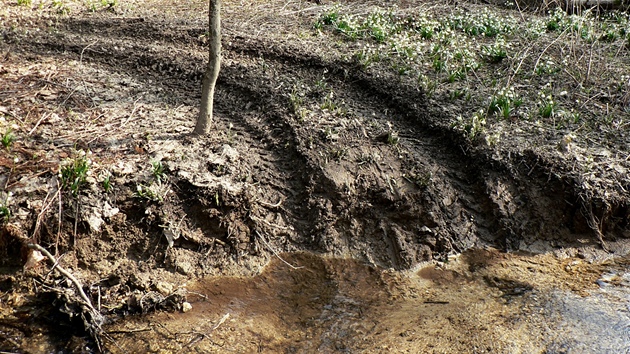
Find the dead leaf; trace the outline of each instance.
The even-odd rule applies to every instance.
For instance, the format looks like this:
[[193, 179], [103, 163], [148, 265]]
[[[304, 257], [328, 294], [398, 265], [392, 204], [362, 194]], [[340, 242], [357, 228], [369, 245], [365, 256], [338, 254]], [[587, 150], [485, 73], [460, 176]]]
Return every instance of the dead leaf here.
[[46, 259], [46, 257], [42, 255], [40, 251], [34, 250], [30, 250], [28, 255], [27, 260], [24, 266], [24, 269], [28, 269], [33, 268], [40, 262], [45, 259]]
[[174, 239], [175, 240], [179, 238], [179, 234], [178, 232], [174, 232], [167, 228], [168, 229], [163, 229], [163, 233], [167, 239], [168, 245], [169, 248], [173, 247], [174, 243]]
[[53, 92], [48, 89], [44, 89], [38, 92], [40, 93], [37, 93], [45, 98], [43, 99], [49, 100], [53, 100], [58, 98], [58, 94], [55, 92]]

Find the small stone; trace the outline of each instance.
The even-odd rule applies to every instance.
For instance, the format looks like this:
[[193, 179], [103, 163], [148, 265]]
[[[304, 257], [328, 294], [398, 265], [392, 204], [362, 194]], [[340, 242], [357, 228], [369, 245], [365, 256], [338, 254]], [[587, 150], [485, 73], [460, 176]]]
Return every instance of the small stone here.
[[98, 209], [96, 208], [92, 208], [92, 214], [88, 215], [86, 220], [92, 232], [99, 232], [101, 228], [101, 226], [104, 222]]
[[106, 218], [110, 218], [114, 216], [119, 213], [119, 208], [112, 207], [108, 202], [105, 202], [102, 209], [102, 216]]
[[183, 302], [182, 305], [182, 312], [184, 312], [185, 313], [190, 311], [191, 309], [192, 311], [192, 305], [188, 302]]

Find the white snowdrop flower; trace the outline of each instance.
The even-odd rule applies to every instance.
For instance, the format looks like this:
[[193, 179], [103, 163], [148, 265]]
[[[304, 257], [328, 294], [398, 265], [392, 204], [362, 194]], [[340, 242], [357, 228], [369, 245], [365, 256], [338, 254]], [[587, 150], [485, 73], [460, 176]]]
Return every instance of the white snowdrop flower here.
[[15, 156], [13, 161], [15, 162], [13, 163], [18, 163], [20, 161], [19, 157]]

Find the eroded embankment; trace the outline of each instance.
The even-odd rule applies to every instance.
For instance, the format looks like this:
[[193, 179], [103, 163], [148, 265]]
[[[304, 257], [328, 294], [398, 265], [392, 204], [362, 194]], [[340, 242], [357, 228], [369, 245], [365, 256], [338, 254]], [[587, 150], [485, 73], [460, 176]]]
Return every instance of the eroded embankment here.
[[[264, 193], [250, 198], [282, 203], [273, 210], [263, 207], [249, 218], [245, 210], [227, 213], [215, 207], [216, 238], [231, 242], [232, 250], [252, 249], [256, 228], [278, 234], [255, 219], [285, 220], [281, 227], [292, 228], [284, 245], [275, 245], [279, 250], [308, 249], [367, 257], [379, 265], [406, 268], [415, 263], [485, 242], [507, 249], [528, 248], [541, 239], [561, 246], [586, 238], [597, 239], [593, 227], [610, 236], [623, 236], [627, 225], [627, 206], [621, 202], [585, 200], [551, 163], [530, 152], [500, 153], [471, 147], [448, 127], [439, 107], [428, 107], [423, 93], [385, 74], [373, 76], [342, 60], [311, 55], [293, 44], [268, 42], [239, 35], [225, 39], [225, 62], [219, 82], [216, 107], [218, 127], [228, 127], [227, 142], [240, 153], [230, 167], [189, 161], [207, 158], [200, 150], [221, 150], [210, 143], [186, 142], [179, 144], [158, 136], [146, 146], [152, 155], [171, 160], [164, 162], [185, 187], [185, 192], [177, 195], [183, 204], [200, 202], [198, 194], [211, 196], [217, 193], [217, 183], [195, 183], [201, 174], [210, 174], [245, 188], [254, 181], [264, 186], [253, 193]], [[54, 37], [34, 37], [26, 47], [40, 54], [81, 56], [83, 61], [122, 72], [150, 85], [145, 86], [174, 106], [194, 104], [205, 51], [199, 36], [203, 28], [182, 28], [144, 20], [126, 22], [106, 19], [66, 19], [57, 26], [63, 30]], [[247, 228], [237, 241], [228, 240], [223, 224], [235, 223], [238, 218]], [[186, 144], [193, 144], [185, 162], [174, 160], [165, 150], [186, 149]], [[225, 194], [235, 210], [243, 196]], [[183, 223], [193, 230], [197, 221], [194, 216]], [[206, 209], [212, 203], [201, 201]]]

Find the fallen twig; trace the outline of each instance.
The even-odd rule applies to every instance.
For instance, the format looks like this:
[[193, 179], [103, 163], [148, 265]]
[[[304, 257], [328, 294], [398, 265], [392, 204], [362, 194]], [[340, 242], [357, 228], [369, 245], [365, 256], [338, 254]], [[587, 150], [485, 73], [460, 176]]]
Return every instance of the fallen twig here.
[[32, 135], [32, 134], [43, 120], [48, 117], [48, 114], [46, 113], [44, 113], [36, 123], [34, 127], [29, 131], [27, 135]]
[[[137, 110], [138, 108], [137, 102], [143, 97], [140, 97], [134, 101], [134, 105], [132, 110], [130, 114], [128, 115], [126, 119], [122, 120], [118, 126], [119, 127], [114, 127], [107, 131], [103, 133], [97, 135], [88, 141], [88, 144], [90, 144], [96, 140], [104, 136], [113, 134], [122, 128], [128, 123], [132, 120], [132, 118]], [[96, 132], [99, 130], [95, 130], [92, 132]]]
[[80, 299], [72, 299], [87, 308], [82, 310], [80, 314], [84, 322], [85, 330], [91, 335], [97, 346], [100, 353], [102, 350], [102, 341], [101, 337], [104, 333], [101, 327], [104, 319], [100, 312], [96, 310], [82, 288], [81, 282], [68, 271], [58, 264], [54, 256], [44, 248], [38, 244], [29, 243], [27, 248], [38, 251], [48, 258], [49, 262], [52, 262], [56, 270], [72, 282], [79, 294]]
[[40, 212], [37, 217], [35, 225], [32, 236], [32, 239], [35, 239], [39, 231], [39, 229], [41, 225], [42, 220], [46, 212], [53, 202], [54, 201], [56, 196], [60, 193], [61, 189], [59, 187], [55, 193], [50, 200], [49, 202], [48, 199], [49, 195], [50, 197], [50, 193], [47, 194], [43, 202], [42, 210]]
[[63, 275], [67, 277], [75, 286], [78, 290], [79, 294], [86, 304], [91, 310], [96, 311], [91, 302], [83, 290], [82, 285], [70, 272], [66, 270], [58, 264], [56, 258], [51, 254], [44, 248], [38, 244], [29, 243], [28, 248], [39, 251], [45, 256], [56, 266], [55, 268]]
[[220, 326], [230, 317], [229, 313], [227, 313], [207, 332], [209, 333], [195, 333], [198, 335], [190, 341], [185, 347], [190, 347], [195, 344], [199, 342], [209, 336], [211, 332], [215, 330]]
[[541, 59], [548, 49], [564, 36], [568, 29], [566, 29], [557, 36], [553, 41], [546, 46], [540, 54], [535, 63], [534, 66], [532, 73], [536, 74], [536, 70]]
[[204, 299], [204, 300], [208, 300], [208, 296], [205, 295], [197, 292], [191, 291], [187, 291], [187, 294], [197, 295], [198, 296]]
[[212, 331], [216, 330], [219, 326], [220, 326], [230, 317], [229, 313], [226, 313], [214, 327], [213, 325]]
[[80, 196], [78, 193], [76, 197], [75, 208], [75, 216], [73, 233], [73, 237], [72, 244], [74, 248], [76, 245], [77, 236], [78, 224], [79, 213], [80, 201]]
[[152, 330], [151, 328], [139, 328], [141, 329], [123, 330], [119, 330], [107, 332], [109, 334], [130, 334], [135, 333], [144, 332]]
[[255, 232], [256, 234], [263, 242], [274, 255], [280, 260], [291, 268], [295, 270], [305, 268], [302, 266], [296, 267], [284, 260], [271, 246], [262, 236], [258, 231], [257, 229]]
[[59, 240], [61, 236], [62, 222], [62, 203], [61, 186], [59, 186], [58, 203], [58, 224], [56, 240], [55, 245], [55, 254], [58, 254], [58, 248]]

